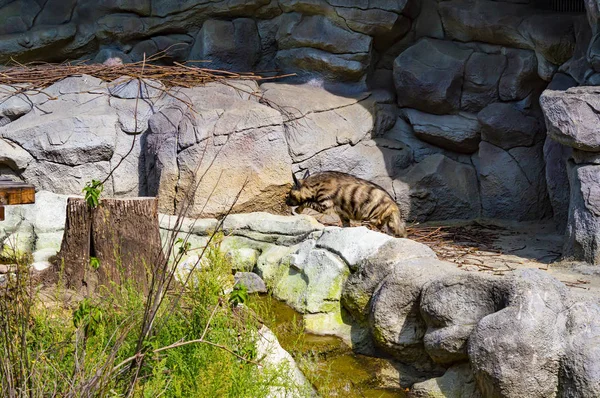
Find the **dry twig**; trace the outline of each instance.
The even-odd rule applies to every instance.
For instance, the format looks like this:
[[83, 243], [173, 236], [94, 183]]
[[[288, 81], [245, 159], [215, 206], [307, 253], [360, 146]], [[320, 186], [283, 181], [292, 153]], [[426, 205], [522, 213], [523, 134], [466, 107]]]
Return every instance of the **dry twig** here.
[[165, 54], [159, 54], [138, 62], [112, 66], [101, 64], [51, 64], [47, 63], [41, 64], [19, 64], [15, 66], [0, 70], [0, 84], [18, 88], [20, 92], [27, 92], [33, 90], [37, 92], [67, 77], [74, 76], [89, 75], [108, 82], [112, 81], [120, 77], [125, 76], [135, 79], [150, 79], [159, 81], [167, 87], [183, 87], [188, 88], [203, 85], [207, 83], [232, 79], [252, 80], [257, 81], [293, 76], [293, 74], [264, 76], [253, 73], [233, 72], [222, 70], [205, 68], [177, 63], [171, 66], [159, 65], [152, 63], [162, 58]]

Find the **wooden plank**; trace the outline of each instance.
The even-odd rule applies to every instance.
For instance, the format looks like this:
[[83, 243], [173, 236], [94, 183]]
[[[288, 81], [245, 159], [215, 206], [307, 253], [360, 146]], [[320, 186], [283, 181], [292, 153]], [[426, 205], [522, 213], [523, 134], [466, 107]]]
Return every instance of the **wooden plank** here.
[[9, 205], [28, 204], [35, 203], [35, 190], [34, 186], [28, 184], [18, 183], [7, 183], [3, 181], [0, 181], [0, 205]]
[[5, 210], [3, 206], [0, 206], [0, 221], [6, 220], [5, 219]]

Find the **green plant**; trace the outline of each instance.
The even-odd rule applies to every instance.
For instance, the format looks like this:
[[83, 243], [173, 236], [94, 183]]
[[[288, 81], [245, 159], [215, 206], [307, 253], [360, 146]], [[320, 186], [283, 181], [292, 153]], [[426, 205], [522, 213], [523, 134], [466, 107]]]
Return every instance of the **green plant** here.
[[248, 294], [247, 287], [241, 283], [237, 283], [229, 294], [229, 303], [234, 307], [240, 304], [245, 304], [248, 300]]
[[101, 193], [103, 192], [104, 186], [103, 182], [94, 179], [90, 182], [88, 182], [82, 191], [84, 194], [85, 200], [87, 204], [91, 209], [95, 208], [99, 205], [100, 197]]
[[191, 247], [191, 243], [189, 242], [185, 242], [184, 244], [184, 239], [180, 238], [178, 238], [175, 243], [177, 244], [175, 245], [179, 245], [178, 252], [180, 255], [187, 254], [189, 251]]
[[83, 328], [86, 335], [95, 335], [102, 322], [103, 317], [101, 309], [92, 303], [89, 298], [84, 298], [80, 303], [78, 308], [73, 313], [73, 323], [76, 328], [84, 327]]
[[90, 267], [95, 270], [98, 270], [100, 266], [100, 262], [98, 258], [96, 257], [90, 257]]

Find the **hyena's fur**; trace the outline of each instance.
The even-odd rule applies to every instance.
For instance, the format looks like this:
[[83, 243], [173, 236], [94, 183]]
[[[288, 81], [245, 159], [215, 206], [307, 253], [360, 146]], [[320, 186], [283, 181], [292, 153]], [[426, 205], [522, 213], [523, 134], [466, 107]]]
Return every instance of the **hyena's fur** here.
[[299, 180], [293, 175], [294, 185], [287, 196], [286, 203], [290, 206], [298, 206], [296, 212], [300, 213], [305, 208], [310, 208], [322, 213], [334, 213], [339, 216], [344, 226], [350, 226], [350, 220], [363, 222], [385, 233], [398, 237], [406, 237], [405, 220], [393, 198], [381, 187], [373, 183], [345, 173], [327, 171], [310, 176], [306, 174], [303, 180]]

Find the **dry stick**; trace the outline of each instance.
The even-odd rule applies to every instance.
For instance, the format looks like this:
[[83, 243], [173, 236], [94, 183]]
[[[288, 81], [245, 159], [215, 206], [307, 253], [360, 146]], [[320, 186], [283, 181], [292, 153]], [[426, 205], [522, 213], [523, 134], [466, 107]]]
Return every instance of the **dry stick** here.
[[[170, 254], [174, 248], [178, 231], [179, 231], [183, 222], [183, 215], [191, 205], [189, 201], [180, 209], [173, 231], [169, 240], [167, 254], [163, 261], [164, 261], [160, 270], [157, 269], [152, 275], [150, 289], [146, 303], [142, 323], [142, 332], [136, 351], [139, 351], [142, 343], [152, 326], [154, 316], [156, 316], [157, 304], [160, 303], [159, 296], [163, 294], [163, 289], [165, 280], [164, 276], [168, 271], [169, 258]], [[206, 152], [206, 145], [202, 154], [201, 160], [197, 167], [197, 171], [200, 166]], [[158, 280], [155, 278], [155, 274], [162, 277]], [[161, 257], [157, 257], [154, 261], [158, 262]], [[197, 185], [193, 191], [196, 193]], [[200, 178], [198, 185], [201, 181]]]
[[[217, 154], [213, 159], [211, 163], [199, 180], [198, 183], [192, 191], [186, 193], [184, 206], [180, 210], [179, 214], [172, 232], [169, 247], [167, 251], [169, 254], [173, 251], [177, 235], [177, 231], [179, 231], [184, 219], [183, 215], [187, 213], [192, 202], [189, 196], [194, 196], [203, 178], [210, 169], [220, 152], [221, 148]], [[178, 265], [185, 253], [179, 253], [174, 260], [174, 265], [169, 272], [166, 284], [167, 288], [170, 284], [176, 271]], [[201, 210], [201, 214], [204, 210], [204, 209], [210, 200], [221, 178], [223, 171], [222, 171], [213, 189], [208, 196], [202, 209]], [[206, 153], [207, 144], [204, 148], [202, 155], [194, 174], [197, 174]], [[161, 275], [163, 275], [167, 272], [168, 266], [168, 255], [161, 271]], [[183, 246], [185, 247], [191, 235], [191, 228], [187, 233], [183, 242]], [[195, 224], [196, 220], [192, 224], [192, 229]], [[162, 290], [162, 283], [160, 288]]]
[[[215, 343], [201, 339], [179, 342], [163, 347], [153, 350], [152, 353], [156, 353], [164, 351], [170, 349], [190, 344], [198, 343], [205, 344], [219, 348], [246, 362], [254, 364], [258, 366], [262, 366], [262, 364], [239, 355], [230, 349], [223, 345]], [[113, 368], [113, 372], [130, 362], [143, 359], [147, 354], [143, 353], [139, 353], [124, 360]]]
[[204, 338], [208, 330], [208, 329], [216, 311], [221, 304], [221, 300], [218, 301], [220, 302], [216, 304], [208, 320], [204, 330], [201, 336], [200, 340], [204, 340]]

